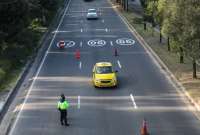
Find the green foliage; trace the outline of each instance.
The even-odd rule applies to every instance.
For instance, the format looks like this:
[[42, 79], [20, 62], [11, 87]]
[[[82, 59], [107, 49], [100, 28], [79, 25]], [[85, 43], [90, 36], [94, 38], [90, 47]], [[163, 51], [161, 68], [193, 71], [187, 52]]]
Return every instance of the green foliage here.
[[0, 5], [0, 16], [1, 20], [0, 25], [0, 31], [1, 35], [0, 37], [0, 41], [4, 40], [4, 41], [8, 42], [10, 38], [16, 34], [22, 29], [28, 25], [29, 24], [28, 19], [28, 3], [23, 0], [17, 0], [15, 3], [7, 4]]
[[1, 17], [0, 25], [0, 89], [2, 84], [1, 84], [3, 77], [6, 81], [6, 77], [9, 81], [9, 73], [18, 68], [27, 60], [28, 56], [32, 55], [33, 51], [38, 48], [38, 42], [44, 32], [39, 31], [39, 29], [43, 28], [49, 25], [57, 10], [59, 6], [65, 0], [18, 0], [9, 2], [6, 0], [4, 1], [6, 2], [0, 3], [0, 19]]
[[[171, 37], [172, 41], [175, 50], [181, 51], [180, 50], [176, 48], [182, 48], [184, 54], [187, 54], [194, 61], [200, 59], [200, 30], [200, 2], [198, 1], [184, 0], [159, 0], [158, 5], [159, 19], [161, 20], [162, 28], [162, 33]], [[196, 71], [193, 72], [196, 74]], [[195, 67], [194, 70], [196, 70]]]
[[5, 72], [1, 67], [0, 70], [0, 82], [2, 82], [2, 81], [5, 76]]
[[38, 18], [34, 18], [36, 19], [33, 19], [30, 25], [31, 30], [32, 29], [35, 29], [39, 27], [41, 27], [41, 22]]

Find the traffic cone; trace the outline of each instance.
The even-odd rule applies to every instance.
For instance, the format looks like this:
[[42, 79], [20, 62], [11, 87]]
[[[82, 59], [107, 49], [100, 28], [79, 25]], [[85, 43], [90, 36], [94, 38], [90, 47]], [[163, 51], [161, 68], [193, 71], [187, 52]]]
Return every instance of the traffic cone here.
[[118, 56], [118, 51], [116, 47], [114, 51], [114, 56]]
[[140, 135], [149, 135], [148, 131], [147, 124], [146, 120], [144, 118], [142, 125], [142, 127], [140, 131]]
[[78, 48], [75, 53], [75, 57], [78, 61], [80, 58], [80, 52]]
[[64, 49], [65, 46], [63, 44], [59, 44], [59, 48], [62, 49]]

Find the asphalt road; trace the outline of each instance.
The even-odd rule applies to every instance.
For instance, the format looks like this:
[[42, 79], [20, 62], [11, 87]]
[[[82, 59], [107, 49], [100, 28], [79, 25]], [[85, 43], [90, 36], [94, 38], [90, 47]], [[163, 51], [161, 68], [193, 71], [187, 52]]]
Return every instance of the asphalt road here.
[[[66, 12], [61, 20], [57, 31], [54, 31], [55, 37], [53, 38], [39, 69], [26, 97], [25, 101], [20, 112], [17, 117], [15, 122], [11, 128], [10, 135], [61, 135], [65, 134], [72, 135], [139, 135], [143, 118], [147, 119], [150, 134], [157, 135], [200, 135], [200, 122], [192, 112], [192, 108], [187, 105], [183, 99], [176, 91], [172, 84], [168, 81], [163, 72], [153, 61], [148, 54], [132, 34], [114, 10], [107, 0], [94, 0], [91, 2], [85, 2], [82, 0], [72, 0], [66, 8]], [[96, 89], [92, 86], [91, 81], [92, 68], [95, 63], [101, 61], [109, 61], [113, 63], [114, 67], [118, 71], [119, 86], [115, 89], [106, 88], [102, 89]], [[69, 113], [69, 127], [61, 126], [59, 120], [59, 113], [56, 108], [57, 102], [61, 93], [65, 94], [70, 104]], [[99, 20], [86, 20], [86, 12], [88, 8], [96, 8], [100, 16]], [[60, 50], [57, 46], [58, 40], [64, 40], [68, 44], [64, 50]], [[78, 50], [80, 51], [81, 56], [80, 60], [76, 60], [74, 53]], [[118, 50], [119, 56], [114, 56], [115, 47]]]

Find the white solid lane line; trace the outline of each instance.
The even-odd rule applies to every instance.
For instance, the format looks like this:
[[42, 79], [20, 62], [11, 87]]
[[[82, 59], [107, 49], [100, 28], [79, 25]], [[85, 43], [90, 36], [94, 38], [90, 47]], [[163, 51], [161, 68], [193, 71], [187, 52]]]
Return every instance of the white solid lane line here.
[[138, 108], [136, 104], [135, 100], [132, 94], [130, 94], [130, 97], [132, 101], [134, 108], [137, 109]]
[[80, 96], [78, 96], [78, 104], [77, 108], [80, 109]]
[[121, 64], [119, 60], [117, 60], [118, 65], [120, 69], [122, 68]]
[[[54, 35], [46, 52], [45, 51], [45, 56], [43, 57], [42, 62], [41, 62], [39, 67], [36, 73], [35, 78], [32, 83], [28, 91], [26, 96], [20, 109], [19, 113], [16, 118], [16, 119], [13, 124], [9, 133], [9, 135], [12, 135], [16, 126], [23, 109], [24, 109], [24, 106], [27, 101], [31, 91], [32, 90], [36, 80], [38, 76], [45, 61], [47, 57], [49, 51], [54, 41], [57, 34], [58, 33], [54, 34]], [[61, 19], [56, 30], [57, 32], [60, 27], [61, 23], [62, 23], [66, 13], [69, 8], [69, 6], [71, 2], [71, 0], [69, 0], [68, 4], [64, 12], [64, 14], [63, 14]]]
[[82, 67], [82, 62], [80, 60], [79, 65], [80, 70]]

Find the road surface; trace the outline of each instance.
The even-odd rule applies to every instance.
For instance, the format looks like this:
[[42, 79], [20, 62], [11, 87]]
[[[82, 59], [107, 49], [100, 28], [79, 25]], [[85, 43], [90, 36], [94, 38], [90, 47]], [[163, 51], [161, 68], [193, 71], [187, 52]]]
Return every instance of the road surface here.
[[[40, 66], [20, 111], [10, 131], [9, 135], [62, 135], [66, 134], [71, 135], [139, 135], [142, 122], [146, 117], [150, 134], [157, 135], [200, 135], [200, 122], [191, 111], [191, 108], [184, 102], [182, 97], [178, 94], [173, 86], [165, 76], [163, 72], [153, 61], [145, 50], [139, 43], [124, 23], [113, 9], [107, 0], [94, 0], [91, 2], [85, 2], [82, 0], [69, 0], [69, 3], [61, 20], [58, 26], [52, 33], [54, 35], [44, 58]], [[98, 89], [94, 88], [91, 83], [92, 68], [95, 62], [108, 61], [113, 62], [114, 69], [118, 71], [119, 86], [115, 89], [110, 88]], [[61, 126], [59, 120], [59, 113], [56, 108], [57, 102], [61, 93], [65, 94], [70, 104], [69, 113], [69, 127]], [[97, 8], [100, 18], [97, 20], [86, 20], [86, 13], [88, 8]], [[59, 40], [65, 40], [66, 46], [65, 50], [61, 50], [56, 46]], [[80, 51], [80, 60], [75, 58], [75, 51]], [[114, 56], [114, 49], [117, 49], [119, 56]]]

